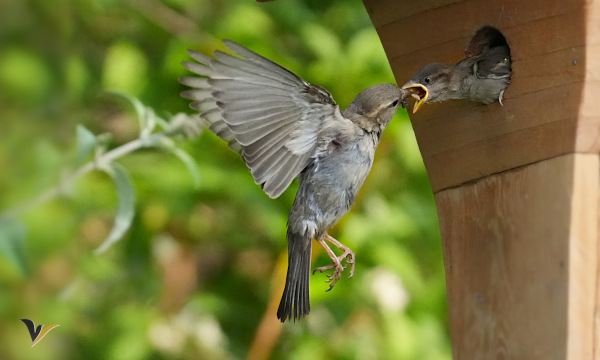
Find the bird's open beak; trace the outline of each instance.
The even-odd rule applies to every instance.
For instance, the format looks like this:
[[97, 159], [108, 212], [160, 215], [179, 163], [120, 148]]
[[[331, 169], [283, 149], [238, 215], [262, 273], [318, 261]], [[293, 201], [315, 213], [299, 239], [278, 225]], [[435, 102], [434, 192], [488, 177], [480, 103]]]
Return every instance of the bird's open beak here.
[[416, 83], [408, 83], [403, 86], [402, 89], [411, 91], [411, 97], [415, 98], [417, 101], [413, 107], [413, 113], [416, 113], [418, 109], [422, 106], [422, 104], [426, 102], [428, 97], [428, 89], [424, 85]]

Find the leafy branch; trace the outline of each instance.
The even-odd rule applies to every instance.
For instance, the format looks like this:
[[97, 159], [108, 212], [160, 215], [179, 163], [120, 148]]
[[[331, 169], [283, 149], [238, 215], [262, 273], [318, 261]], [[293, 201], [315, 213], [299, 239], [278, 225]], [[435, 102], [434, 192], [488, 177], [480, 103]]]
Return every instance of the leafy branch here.
[[82, 125], [77, 126], [76, 170], [62, 179], [58, 184], [48, 189], [32, 199], [0, 213], [0, 254], [19, 269], [23, 274], [27, 273], [24, 260], [24, 244], [27, 228], [16, 219], [21, 215], [65, 193], [64, 189], [70, 188], [82, 176], [96, 170], [102, 171], [110, 175], [114, 182], [118, 200], [118, 205], [112, 230], [104, 241], [95, 251], [98, 254], [105, 252], [121, 238], [130, 227], [135, 214], [135, 191], [128, 171], [114, 161], [135, 151], [146, 148], [156, 148], [169, 152], [181, 160], [190, 172], [196, 186], [199, 182], [199, 173], [196, 162], [188, 153], [178, 146], [177, 139], [193, 137], [199, 135], [205, 125], [199, 118], [180, 113], [171, 117], [168, 121], [156, 115], [153, 109], [145, 106], [137, 99], [125, 94], [119, 94], [131, 102], [136, 110], [140, 129], [139, 137], [107, 152], [107, 144], [111, 134], [96, 135]]

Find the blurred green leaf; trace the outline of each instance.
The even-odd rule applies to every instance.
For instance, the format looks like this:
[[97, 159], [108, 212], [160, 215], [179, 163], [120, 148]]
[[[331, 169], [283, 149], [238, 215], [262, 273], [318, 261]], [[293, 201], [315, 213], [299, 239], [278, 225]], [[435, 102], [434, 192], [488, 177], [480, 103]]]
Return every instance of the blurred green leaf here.
[[77, 145], [76, 162], [76, 166], [80, 166], [93, 151], [96, 146], [97, 142], [96, 136], [89, 130], [84, 126], [79, 124], [76, 129], [77, 135]]
[[6, 259], [10, 263], [24, 276], [28, 276], [28, 269], [26, 265], [25, 251], [24, 248], [26, 232], [25, 226], [21, 223], [12, 219], [0, 219], [0, 256]]
[[36, 102], [48, 97], [52, 84], [52, 74], [46, 63], [39, 56], [29, 49], [24, 49], [17, 47], [11, 48], [3, 48], [0, 54], [0, 91], [2, 91], [4, 96], [9, 95], [12, 100], [25, 103]]
[[150, 133], [154, 130], [155, 124], [153, 117], [153, 110], [147, 107], [138, 99], [134, 96], [124, 93], [118, 93], [123, 97], [132, 103], [136, 112], [141, 134], [147, 133], [146, 134]]
[[64, 62], [65, 82], [66, 90], [71, 98], [80, 102], [89, 87], [90, 77], [89, 71], [86, 64], [80, 56], [72, 55]]
[[327, 59], [328, 61], [333, 62], [332, 66], [338, 66], [336, 61], [342, 54], [340, 40], [338, 36], [325, 26], [320, 25], [314, 24], [307, 24], [302, 30], [302, 39], [308, 50], [312, 51], [319, 60], [323, 60]]
[[148, 61], [144, 53], [136, 46], [126, 41], [120, 40], [111, 45], [106, 56], [104, 66], [103, 80], [104, 88], [108, 90], [116, 90], [135, 95], [139, 95], [144, 88], [148, 79]]
[[95, 251], [97, 254], [101, 254], [107, 250], [119, 240], [120, 240], [130, 227], [135, 213], [135, 191], [132, 184], [130, 176], [124, 168], [114, 162], [105, 171], [113, 178], [119, 201], [113, 227], [110, 233], [106, 239]]
[[227, 14], [226, 18], [221, 20], [221, 26], [224, 32], [228, 33], [230, 37], [251, 36], [255, 37], [272, 31], [273, 27], [273, 21], [263, 10], [263, 8], [255, 6], [250, 3], [249, 3], [236, 7], [231, 13]]
[[[347, 47], [347, 56], [345, 60], [347, 66], [349, 66], [352, 72], [358, 74], [367, 73], [371, 73], [377, 70], [385, 74], [385, 81], [394, 78], [385, 56], [385, 52], [376, 32], [374, 28], [367, 28], [356, 33], [350, 40]], [[372, 85], [377, 80], [373, 79], [370, 76], [363, 80], [366, 86]]]

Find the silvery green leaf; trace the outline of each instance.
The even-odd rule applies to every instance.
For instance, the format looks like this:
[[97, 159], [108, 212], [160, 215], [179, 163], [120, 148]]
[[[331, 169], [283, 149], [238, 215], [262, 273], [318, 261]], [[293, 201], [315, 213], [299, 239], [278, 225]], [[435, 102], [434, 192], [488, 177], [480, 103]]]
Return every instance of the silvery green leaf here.
[[140, 100], [133, 96], [126, 93], [118, 92], [115, 91], [114, 93], [126, 99], [133, 105], [137, 115], [140, 129], [140, 136], [146, 136], [152, 133], [156, 125], [156, 116], [151, 108], [145, 106]]
[[25, 243], [26, 229], [24, 225], [17, 221], [9, 218], [0, 219], [0, 257], [4, 258], [16, 268], [24, 277], [29, 274], [25, 259], [25, 251], [24, 247]]
[[113, 227], [110, 233], [101, 245], [94, 251], [98, 254], [103, 253], [123, 237], [130, 227], [135, 213], [135, 192], [129, 175], [124, 168], [114, 163], [102, 169], [108, 173], [114, 180], [118, 198], [118, 206]]
[[78, 125], [76, 129], [77, 135], [77, 145], [76, 162], [76, 166], [79, 166], [84, 163], [86, 158], [93, 152], [97, 144], [97, 138], [92, 132], [82, 125]]
[[170, 126], [170, 130], [174, 130], [176, 129], [186, 138], [193, 138], [199, 136], [208, 124], [206, 121], [197, 116], [191, 116], [187, 114], [183, 113], [178, 113], [172, 116], [169, 124]]
[[155, 115], [155, 120], [158, 126], [159, 126], [164, 130], [166, 130], [170, 128], [170, 125], [168, 121], [161, 117]]

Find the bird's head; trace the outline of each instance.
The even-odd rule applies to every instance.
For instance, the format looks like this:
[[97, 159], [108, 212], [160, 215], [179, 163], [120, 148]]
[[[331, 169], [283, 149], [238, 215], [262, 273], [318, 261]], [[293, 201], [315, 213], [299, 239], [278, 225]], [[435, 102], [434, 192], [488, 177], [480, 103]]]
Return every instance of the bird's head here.
[[381, 131], [388, 125], [395, 114], [398, 108], [406, 97], [408, 96], [409, 92], [400, 88], [393, 84], [387, 83], [372, 86], [359, 93], [344, 112], [344, 115], [349, 118], [367, 131]]
[[416, 113], [419, 108], [426, 102], [442, 101], [451, 98], [450, 93], [458, 89], [453, 89], [459, 85], [453, 83], [453, 75], [454, 65], [441, 63], [432, 63], [425, 66], [414, 75], [402, 88], [411, 92], [410, 96], [418, 100], [413, 107], [413, 113]]

